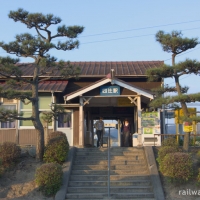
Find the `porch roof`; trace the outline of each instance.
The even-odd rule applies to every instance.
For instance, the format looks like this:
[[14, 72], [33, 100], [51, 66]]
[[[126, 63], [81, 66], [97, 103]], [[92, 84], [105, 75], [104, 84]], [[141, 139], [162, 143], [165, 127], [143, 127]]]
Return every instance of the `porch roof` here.
[[[68, 83], [68, 81], [41, 81], [43, 82], [39, 82], [38, 89], [39, 92], [52, 92], [50, 91], [57, 92], [63, 92], [65, 89]], [[20, 91], [31, 91], [31, 85], [29, 84], [25, 84], [21, 86], [17, 86], [13, 89]], [[6, 90], [10, 88], [10, 85], [5, 83], [4, 81], [4, 83], [0, 83], [0, 86], [3, 87], [4, 90]]]
[[129, 90], [136, 92], [139, 96], [140, 95], [144, 96], [150, 99], [153, 99], [153, 93], [149, 91], [143, 89], [139, 87], [121, 80], [115, 77], [113, 79], [109, 73], [106, 77], [99, 80], [78, 90], [68, 94], [64, 95], [64, 100], [67, 101], [68, 101], [76, 97], [83, 95], [83, 94], [103, 85], [110, 82], [110, 83], [115, 84], [128, 89]]

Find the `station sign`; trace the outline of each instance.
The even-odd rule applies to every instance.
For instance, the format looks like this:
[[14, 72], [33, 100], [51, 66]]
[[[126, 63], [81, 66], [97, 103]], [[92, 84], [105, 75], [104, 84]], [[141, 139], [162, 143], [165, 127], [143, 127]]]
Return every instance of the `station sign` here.
[[116, 96], [120, 95], [120, 86], [101, 86], [100, 89], [100, 96]]
[[[183, 124], [183, 121], [181, 119], [182, 116], [183, 118], [184, 114], [182, 109], [176, 109], [175, 112], [175, 123], [178, 124]], [[192, 117], [196, 116], [196, 108], [187, 108], [189, 113], [190, 113], [190, 117]]]
[[186, 132], [192, 132], [193, 130], [193, 126], [191, 122], [183, 122], [183, 131]]

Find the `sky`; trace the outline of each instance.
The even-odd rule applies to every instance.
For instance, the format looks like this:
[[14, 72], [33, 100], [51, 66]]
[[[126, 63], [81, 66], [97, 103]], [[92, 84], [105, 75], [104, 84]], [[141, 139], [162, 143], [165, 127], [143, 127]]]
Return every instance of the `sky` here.
[[[27, 29], [25, 25], [19, 22], [15, 22], [7, 17], [10, 10], [16, 11], [19, 7], [32, 13], [35, 12], [46, 14], [50, 13], [62, 19], [61, 25], [71, 26], [74, 25], [84, 26], [84, 32], [78, 38], [80, 44], [79, 48], [71, 51], [52, 51], [51, 54], [60, 60], [71, 61], [149, 61], [162, 60], [167, 64], [171, 65], [171, 54], [163, 51], [160, 44], [155, 40], [155, 35], [160, 29], [169, 34], [172, 30], [182, 31], [183, 37], [194, 38], [200, 38], [200, 17], [199, 15], [200, 1], [176, 0], [161, 1], [159, 0], [88, 0], [38, 0], [31, 1], [23, 0], [18, 1], [8, 0], [0, 0], [1, 5], [0, 10], [0, 41], [9, 42], [14, 41], [14, 37], [18, 34], [29, 32], [36, 36], [35, 30]], [[200, 91], [200, 77], [193, 75], [186, 75], [180, 78], [180, 83], [184, 86], [189, 86], [189, 93], [195, 93]], [[197, 45], [196, 48], [189, 50], [182, 54], [176, 57], [176, 63], [183, 61], [187, 58], [200, 60], [200, 45]], [[165, 80], [165, 84], [174, 85], [174, 80], [170, 78]], [[0, 49], [0, 57], [9, 55], [2, 49]], [[28, 59], [21, 59], [21, 62], [31, 62], [34, 60]], [[57, 25], [50, 29], [55, 32]], [[62, 37], [60, 41], [65, 41]], [[59, 41], [56, 38], [55, 42]]]

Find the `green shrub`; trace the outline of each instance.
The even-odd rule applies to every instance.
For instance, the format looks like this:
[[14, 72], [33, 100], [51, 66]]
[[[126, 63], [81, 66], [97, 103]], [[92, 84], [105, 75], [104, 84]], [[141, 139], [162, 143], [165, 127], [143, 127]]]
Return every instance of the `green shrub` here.
[[2, 164], [2, 160], [0, 158], [0, 177], [1, 177], [4, 171], [3, 165]]
[[163, 174], [165, 176], [171, 180], [172, 181], [180, 181], [180, 182], [184, 181], [188, 181], [192, 176], [193, 175], [192, 160], [191, 156], [187, 153], [179, 152], [175, 152], [177, 153], [170, 153], [165, 156], [163, 160], [160, 164], [160, 170]]
[[197, 179], [199, 185], [200, 182], [200, 167], [198, 170], [198, 174]]
[[58, 137], [52, 138], [47, 145], [45, 149], [44, 156], [43, 158], [45, 162], [49, 163], [53, 162], [54, 163], [58, 163], [60, 164], [64, 162], [65, 161], [69, 151], [69, 144], [66, 138], [60, 136]]
[[48, 136], [48, 142], [52, 139], [60, 136], [66, 138], [67, 141], [67, 139], [66, 134], [60, 131], [53, 131], [55, 132], [51, 132]]
[[190, 146], [200, 146], [200, 137], [196, 137], [192, 136], [194, 137], [190, 137], [190, 144], [189, 142]]
[[183, 146], [183, 142], [184, 142], [182, 138], [180, 138], [179, 141], [179, 146]]
[[36, 177], [35, 180], [40, 190], [45, 194], [43, 195], [50, 196], [55, 195], [56, 193], [59, 189], [62, 183], [62, 174], [63, 176], [62, 168], [59, 164], [55, 163], [47, 163], [42, 165], [38, 168], [37, 168], [35, 176]]
[[8, 166], [14, 162], [20, 157], [21, 153], [21, 148], [14, 143], [12, 142], [5, 142], [1, 145], [0, 146], [0, 158], [2, 161], [3, 166]]
[[177, 147], [178, 145], [176, 138], [172, 137], [167, 137], [169, 138], [164, 139], [162, 143], [162, 146], [172, 146]]
[[157, 160], [159, 164], [163, 161], [164, 157], [169, 153], [174, 153], [179, 151], [179, 148], [176, 146], [163, 146], [159, 149], [158, 153], [158, 157]]

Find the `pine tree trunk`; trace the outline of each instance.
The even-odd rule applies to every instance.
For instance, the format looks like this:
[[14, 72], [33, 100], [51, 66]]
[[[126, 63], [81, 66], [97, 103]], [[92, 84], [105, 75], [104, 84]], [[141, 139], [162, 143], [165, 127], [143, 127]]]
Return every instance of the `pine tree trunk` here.
[[185, 152], [189, 152], [189, 148], [190, 136], [190, 132], [186, 132], [184, 136], [183, 150]]
[[36, 152], [36, 159], [40, 161], [44, 160], [43, 159], [44, 151], [44, 132], [43, 128], [41, 129], [36, 129], [37, 133], [37, 137]]
[[44, 129], [42, 124], [40, 120], [39, 103], [38, 91], [38, 87], [39, 81], [38, 82], [39, 66], [35, 67], [33, 79], [32, 88], [32, 99], [33, 97], [32, 106], [32, 117], [34, 118], [33, 123], [34, 126], [37, 132], [37, 136], [36, 153], [36, 159], [41, 161], [43, 160], [44, 148]]

